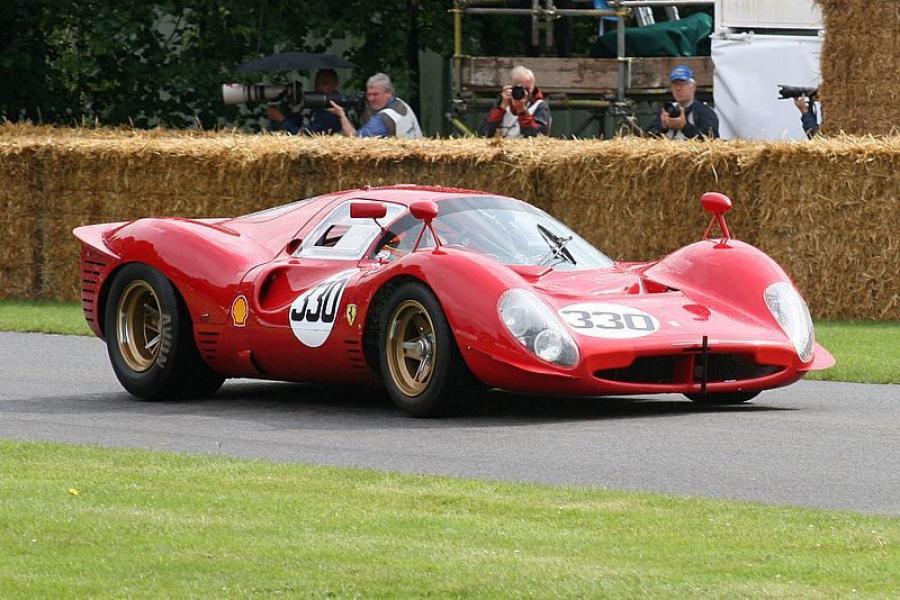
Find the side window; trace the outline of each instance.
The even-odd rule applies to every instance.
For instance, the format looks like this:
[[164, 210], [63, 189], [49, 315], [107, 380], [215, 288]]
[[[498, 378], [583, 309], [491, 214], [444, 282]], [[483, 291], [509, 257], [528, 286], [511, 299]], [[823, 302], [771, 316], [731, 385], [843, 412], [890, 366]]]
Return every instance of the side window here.
[[[375, 257], [382, 261], [391, 262], [411, 252], [417, 238], [422, 230], [423, 222], [408, 214], [395, 222], [380, 240], [375, 250]], [[430, 230], [426, 229], [419, 243], [419, 248], [425, 248], [434, 247], [434, 240]]]
[[350, 229], [349, 225], [341, 224], [336, 224], [330, 226], [324, 233], [321, 238], [316, 241], [314, 245], [318, 247], [332, 247], [336, 245]]
[[[319, 223], [317, 227], [309, 234], [295, 255], [324, 258], [343, 259], [360, 259], [371, 244], [383, 231], [373, 219], [354, 219], [350, 217], [350, 201], [341, 204]], [[397, 217], [403, 209], [400, 205], [385, 203], [387, 207], [387, 215], [381, 221], [382, 225]]]

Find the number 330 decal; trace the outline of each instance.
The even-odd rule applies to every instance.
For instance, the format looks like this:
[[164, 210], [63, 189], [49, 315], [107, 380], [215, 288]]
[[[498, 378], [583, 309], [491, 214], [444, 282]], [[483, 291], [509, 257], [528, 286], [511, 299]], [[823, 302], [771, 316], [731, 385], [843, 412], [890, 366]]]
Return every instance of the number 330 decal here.
[[315, 285], [300, 296], [291, 304], [289, 318], [291, 327], [298, 340], [306, 346], [319, 347], [326, 341], [334, 326], [339, 305], [347, 282], [358, 271], [354, 270], [348, 270], [334, 275]]
[[592, 337], [616, 339], [628, 339], [646, 336], [659, 329], [659, 320], [649, 314], [634, 308], [621, 305], [598, 303], [582, 303], [568, 306], [559, 311], [560, 315], [570, 327], [580, 334]]

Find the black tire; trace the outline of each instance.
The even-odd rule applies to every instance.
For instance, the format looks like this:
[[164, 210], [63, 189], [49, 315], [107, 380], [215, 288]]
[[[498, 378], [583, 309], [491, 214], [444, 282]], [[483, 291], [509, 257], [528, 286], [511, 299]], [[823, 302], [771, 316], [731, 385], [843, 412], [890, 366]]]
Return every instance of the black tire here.
[[749, 391], [745, 392], [720, 393], [706, 394], [685, 394], [685, 396], [694, 402], [699, 404], [712, 405], [729, 405], [745, 403], [759, 395], [761, 391]]
[[462, 358], [446, 318], [436, 297], [425, 285], [413, 281], [399, 285], [386, 300], [379, 325], [379, 359], [381, 375], [388, 393], [396, 405], [411, 416], [428, 417], [453, 413], [463, 406], [466, 393], [475, 380]]
[[221, 387], [225, 379], [211, 370], [201, 358], [194, 344], [192, 326], [186, 306], [170, 281], [158, 271], [144, 264], [135, 263], [124, 266], [116, 275], [110, 287], [104, 318], [107, 349], [113, 369], [119, 381], [130, 394], [145, 400], [167, 400], [210, 396]]

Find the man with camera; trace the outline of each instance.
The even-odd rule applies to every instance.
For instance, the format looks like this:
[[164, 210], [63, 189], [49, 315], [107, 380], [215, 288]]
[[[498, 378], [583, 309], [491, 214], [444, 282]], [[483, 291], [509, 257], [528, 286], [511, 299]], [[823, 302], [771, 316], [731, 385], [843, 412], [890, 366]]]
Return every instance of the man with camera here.
[[670, 139], [719, 138], [718, 119], [713, 109], [704, 103], [695, 99], [696, 85], [692, 69], [685, 65], [677, 65], [670, 73], [671, 88], [675, 102], [668, 103], [645, 131], [648, 135], [666, 137]]
[[810, 139], [817, 135], [819, 130], [819, 124], [815, 110], [814, 97], [810, 97], [805, 95], [801, 95], [793, 99], [795, 105], [801, 114], [801, 124], [805, 134]]
[[510, 79], [512, 83], [502, 88], [498, 104], [492, 108], [477, 130], [479, 134], [488, 137], [498, 136], [507, 138], [530, 137], [541, 135], [549, 135], [551, 120], [550, 109], [541, 92], [535, 85], [535, 79], [532, 71], [523, 66], [515, 66], [510, 73]]
[[814, 87], [808, 87], [779, 84], [779, 100], [791, 99], [796, 107], [801, 112], [801, 125], [806, 136], [811, 139], [818, 134], [820, 124], [818, 118], [816, 108], [816, 103], [818, 96], [818, 88]]
[[379, 137], [422, 138], [422, 133], [416, 115], [408, 104], [394, 95], [394, 87], [389, 77], [383, 73], [377, 73], [368, 79], [366, 87], [367, 114], [363, 116], [365, 124], [357, 130], [350, 121], [345, 112], [343, 107], [333, 101], [328, 111], [339, 118], [342, 133], [349, 137]]
[[[268, 106], [266, 113], [267, 117], [273, 122], [279, 124], [281, 129], [293, 135], [297, 135], [301, 133], [322, 134], [333, 134], [341, 132], [341, 126], [338, 118], [326, 109], [322, 108], [313, 111], [310, 116], [306, 128], [303, 127], [303, 114], [298, 112], [285, 115], [277, 106]], [[337, 73], [331, 69], [319, 69], [316, 74], [314, 84], [314, 89], [316, 93], [331, 94], [337, 93], [339, 83]]]
[[[800, 123], [803, 127], [803, 131], [810, 140], [819, 133], [819, 119], [816, 115], [815, 95], [818, 90], [812, 90], [812, 94], [807, 95], [806, 93], [794, 97], [794, 104], [800, 112]], [[782, 90], [782, 98], [789, 97], [784, 95], [784, 90]]]

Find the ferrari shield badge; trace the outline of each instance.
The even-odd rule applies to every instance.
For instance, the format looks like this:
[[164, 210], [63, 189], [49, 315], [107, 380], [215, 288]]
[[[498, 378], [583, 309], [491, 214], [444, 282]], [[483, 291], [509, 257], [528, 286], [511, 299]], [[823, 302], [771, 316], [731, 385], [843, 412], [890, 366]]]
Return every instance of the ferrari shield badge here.
[[239, 295], [234, 301], [231, 308], [231, 312], [233, 323], [235, 327], [243, 327], [245, 326], [249, 311], [247, 299], [244, 295]]
[[348, 304], [346, 308], [346, 316], [348, 324], [351, 328], [355, 320], [357, 312], [357, 304]]

